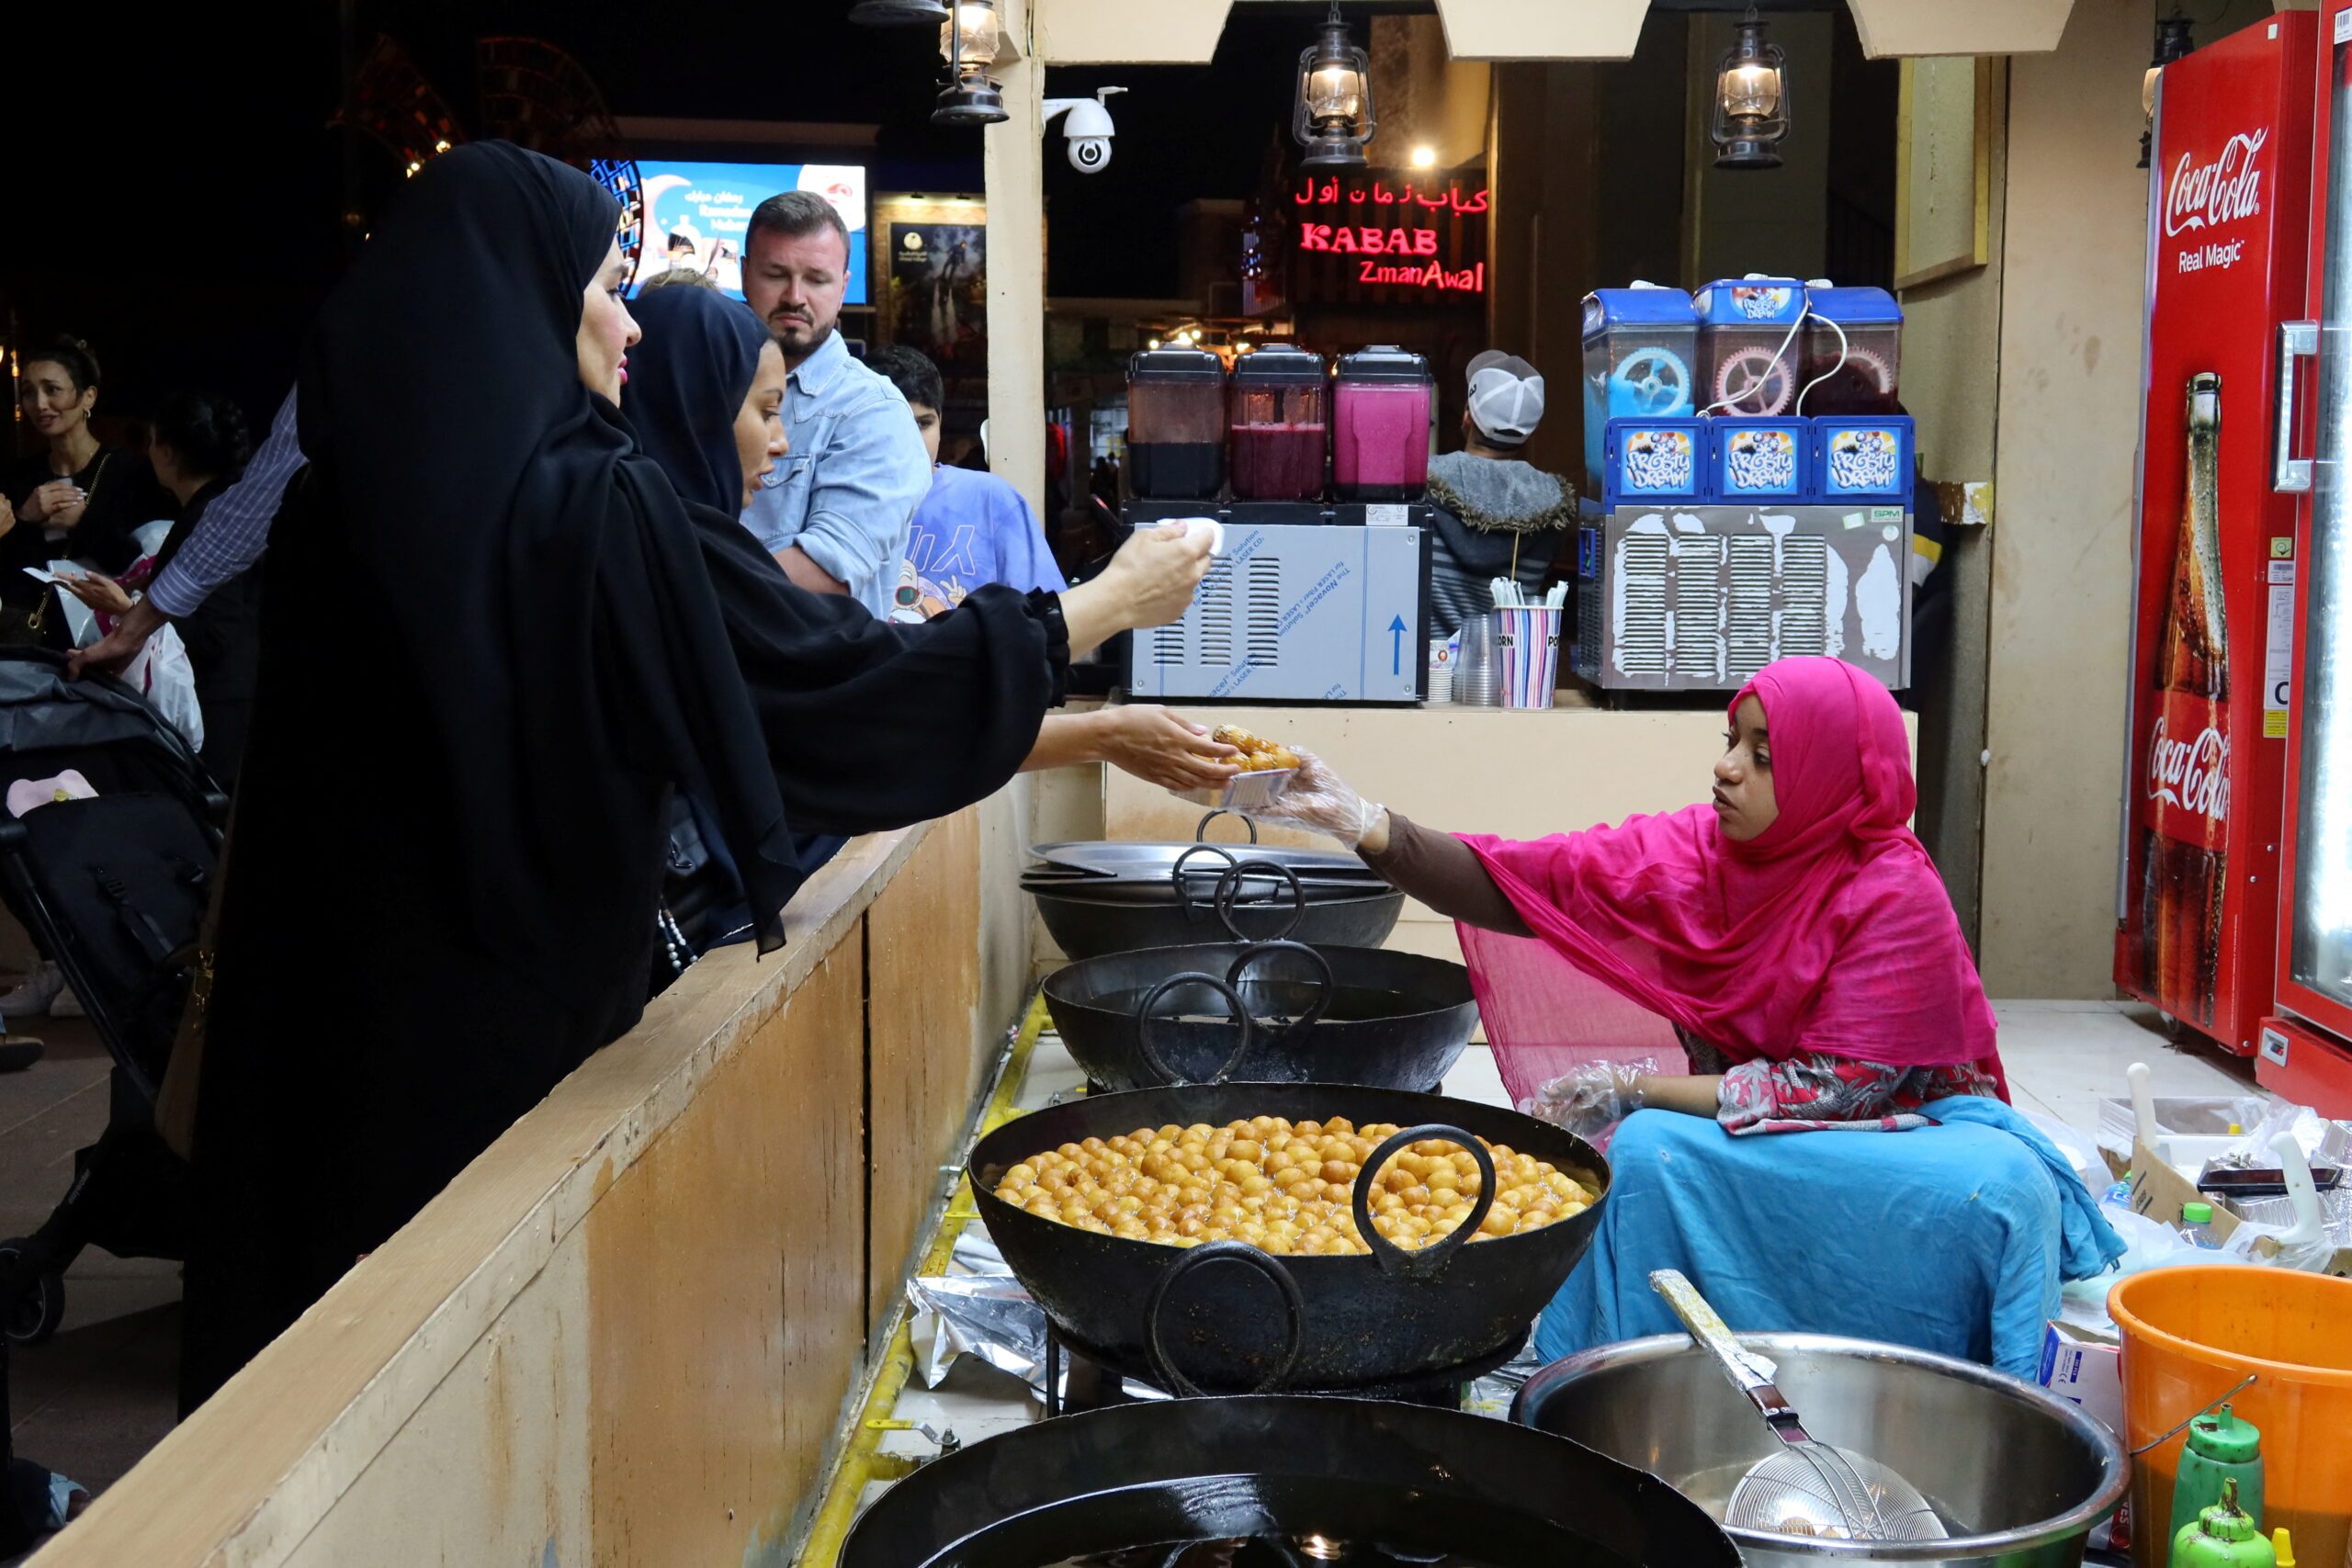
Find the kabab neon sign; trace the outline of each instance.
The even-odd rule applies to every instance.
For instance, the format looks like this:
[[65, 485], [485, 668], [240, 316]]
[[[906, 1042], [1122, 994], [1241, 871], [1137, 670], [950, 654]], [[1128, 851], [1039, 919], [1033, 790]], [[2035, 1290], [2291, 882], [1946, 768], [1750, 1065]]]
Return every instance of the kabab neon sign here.
[[1441, 255], [1441, 229], [1412, 220], [1449, 214], [1457, 218], [1480, 216], [1487, 212], [1489, 197], [1484, 188], [1465, 193], [1456, 181], [1441, 189], [1419, 188], [1409, 180], [1394, 186], [1382, 179], [1343, 188], [1336, 178], [1306, 182], [1290, 196], [1295, 208], [1329, 210], [1334, 221], [1299, 220], [1296, 226], [1301, 252], [1361, 255], [1356, 282], [1455, 292], [1484, 292], [1485, 261], [1450, 269]]

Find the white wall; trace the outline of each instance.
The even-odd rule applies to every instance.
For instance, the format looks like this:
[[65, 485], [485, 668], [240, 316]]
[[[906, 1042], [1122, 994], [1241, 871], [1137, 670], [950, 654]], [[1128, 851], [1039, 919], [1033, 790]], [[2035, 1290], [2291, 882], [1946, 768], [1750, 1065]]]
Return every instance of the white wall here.
[[[2154, 27], [2151, 0], [2077, 0], [2057, 51], [2010, 62], [1988, 663], [1981, 963], [1988, 990], [1999, 997], [2109, 998], [2123, 778], [2133, 483], [2142, 399], [2146, 173], [2133, 168], [2142, 120], [2139, 91]], [[2269, 6], [2238, 0], [2218, 19], [2199, 18], [2198, 41], [2209, 42], [2267, 14]]]

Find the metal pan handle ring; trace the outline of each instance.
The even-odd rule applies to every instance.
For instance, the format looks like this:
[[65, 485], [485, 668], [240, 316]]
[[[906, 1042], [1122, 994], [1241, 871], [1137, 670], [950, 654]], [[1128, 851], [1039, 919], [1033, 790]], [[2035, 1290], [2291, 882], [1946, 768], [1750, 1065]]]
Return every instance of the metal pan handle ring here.
[[[1428, 1124], [1398, 1131], [1377, 1146], [1361, 1167], [1351, 1194], [1352, 1213], [1358, 1229], [1385, 1271], [1408, 1278], [1431, 1277], [1442, 1271], [1450, 1257], [1475, 1237], [1498, 1198], [1496, 1169], [1491, 1156], [1477, 1138], [1461, 1129], [1442, 1124]], [[1447, 1141], [1457, 1145], [1472, 1156], [1481, 1177], [1480, 1191], [1467, 1217], [1450, 1233], [1414, 1251], [1400, 1247], [1375, 1231], [1370, 1203], [1379, 1174], [1392, 1156], [1420, 1141]]]
[[1197, 917], [1198, 907], [1191, 897], [1189, 886], [1185, 879], [1185, 864], [1195, 855], [1206, 852], [1223, 858], [1227, 872], [1240, 863], [1228, 849], [1221, 845], [1197, 843], [1180, 853], [1171, 868], [1170, 878], [1176, 893], [1178, 903], [1188, 922]]
[[1322, 1020], [1335, 998], [1336, 982], [1329, 959], [1314, 947], [1293, 941], [1280, 939], [1250, 944], [1236, 959], [1226, 976], [1228, 984], [1239, 987], [1244, 972], [1261, 957], [1282, 952], [1293, 952], [1305, 954], [1314, 966], [1317, 991], [1313, 1000], [1293, 1023], [1274, 1033], [1272, 1038], [1285, 1041], [1305, 1032]]
[[[1243, 885], [1256, 875], [1286, 884], [1291, 897], [1291, 915], [1273, 940], [1289, 941], [1304, 920], [1307, 899], [1297, 875], [1287, 866], [1273, 861], [1250, 860], [1234, 864], [1219, 876], [1213, 897], [1214, 908], [1235, 942], [1248, 942], [1253, 940], [1239, 929], [1234, 911]], [[1281, 897], [1279, 887], [1272, 897]]]
[[1210, 811], [1202, 818], [1195, 830], [1195, 845], [1207, 842], [1204, 837], [1210, 825], [1220, 816], [1231, 815], [1239, 817], [1244, 822], [1249, 833], [1249, 844], [1257, 845], [1261, 839], [1256, 822], [1241, 813], [1227, 807], [1219, 807]]
[[1154, 1286], [1147, 1309], [1148, 1349], [1151, 1365], [1166, 1391], [1178, 1397], [1202, 1397], [1206, 1392], [1172, 1364], [1163, 1339], [1162, 1318], [1167, 1298], [1177, 1280], [1192, 1270], [1224, 1259], [1250, 1265], [1273, 1282], [1283, 1300], [1285, 1341], [1276, 1367], [1248, 1393], [1263, 1393], [1283, 1387], [1299, 1359], [1304, 1345], [1304, 1300], [1294, 1276], [1277, 1258], [1242, 1241], [1230, 1240], [1208, 1243], [1183, 1251], [1163, 1269]]
[[1193, 1083], [1167, 1063], [1156, 1045], [1155, 1033], [1164, 1021], [1151, 1010], [1165, 994], [1182, 984], [1200, 984], [1212, 988], [1226, 999], [1238, 1024], [1238, 1040], [1234, 1051], [1206, 1081], [1210, 1085], [1223, 1084], [1252, 1048], [1255, 1039], [1254, 1024], [1246, 1002], [1235, 987], [1206, 973], [1190, 972], [1168, 976], [1145, 994], [1136, 1010], [1137, 1046], [1146, 1064], [1165, 1086], [1188, 1087]]

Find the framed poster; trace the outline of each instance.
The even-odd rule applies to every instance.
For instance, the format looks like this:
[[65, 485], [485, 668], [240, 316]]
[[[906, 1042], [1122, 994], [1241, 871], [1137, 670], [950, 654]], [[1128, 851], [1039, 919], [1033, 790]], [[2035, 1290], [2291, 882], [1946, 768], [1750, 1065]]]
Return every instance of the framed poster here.
[[1998, 62], [1983, 57], [1930, 57], [1902, 60], [1898, 125], [1894, 288], [1899, 290], [1981, 267], [1989, 261], [1990, 165]]
[[976, 222], [892, 221], [888, 230], [888, 285], [890, 342], [922, 350], [951, 376], [959, 369], [981, 367], [985, 363], [987, 336], [986, 228]]

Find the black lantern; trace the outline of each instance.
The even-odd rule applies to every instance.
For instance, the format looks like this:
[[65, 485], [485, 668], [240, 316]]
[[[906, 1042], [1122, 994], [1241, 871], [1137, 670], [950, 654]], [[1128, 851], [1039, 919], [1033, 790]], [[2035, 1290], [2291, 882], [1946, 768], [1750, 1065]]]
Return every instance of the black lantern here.
[[2175, 15], [2158, 19], [2155, 25], [2155, 40], [2150, 65], [2143, 73], [2143, 124], [2136, 168], [2145, 169], [2150, 166], [2154, 114], [2158, 82], [2164, 67], [2193, 51], [2194, 46], [2189, 19], [2176, 11]]
[[1009, 119], [1000, 86], [987, 75], [1001, 47], [1001, 23], [992, 0], [956, 0], [951, 12], [941, 25], [941, 53], [948, 67], [948, 82], [937, 98], [931, 123], [945, 126], [996, 124]]
[[856, 24], [872, 27], [911, 26], [935, 26], [947, 20], [950, 13], [941, 0], [858, 0], [849, 12], [849, 20]]
[[1366, 164], [1363, 149], [1376, 130], [1367, 51], [1354, 45], [1335, 0], [1317, 39], [1300, 57], [1293, 133], [1305, 150], [1303, 167], [1362, 169]]
[[1787, 73], [1783, 52], [1765, 37], [1765, 24], [1751, 5], [1738, 26], [1736, 40], [1720, 62], [1711, 137], [1716, 149], [1715, 166], [1722, 169], [1767, 169], [1781, 165], [1778, 146], [1789, 130]]

